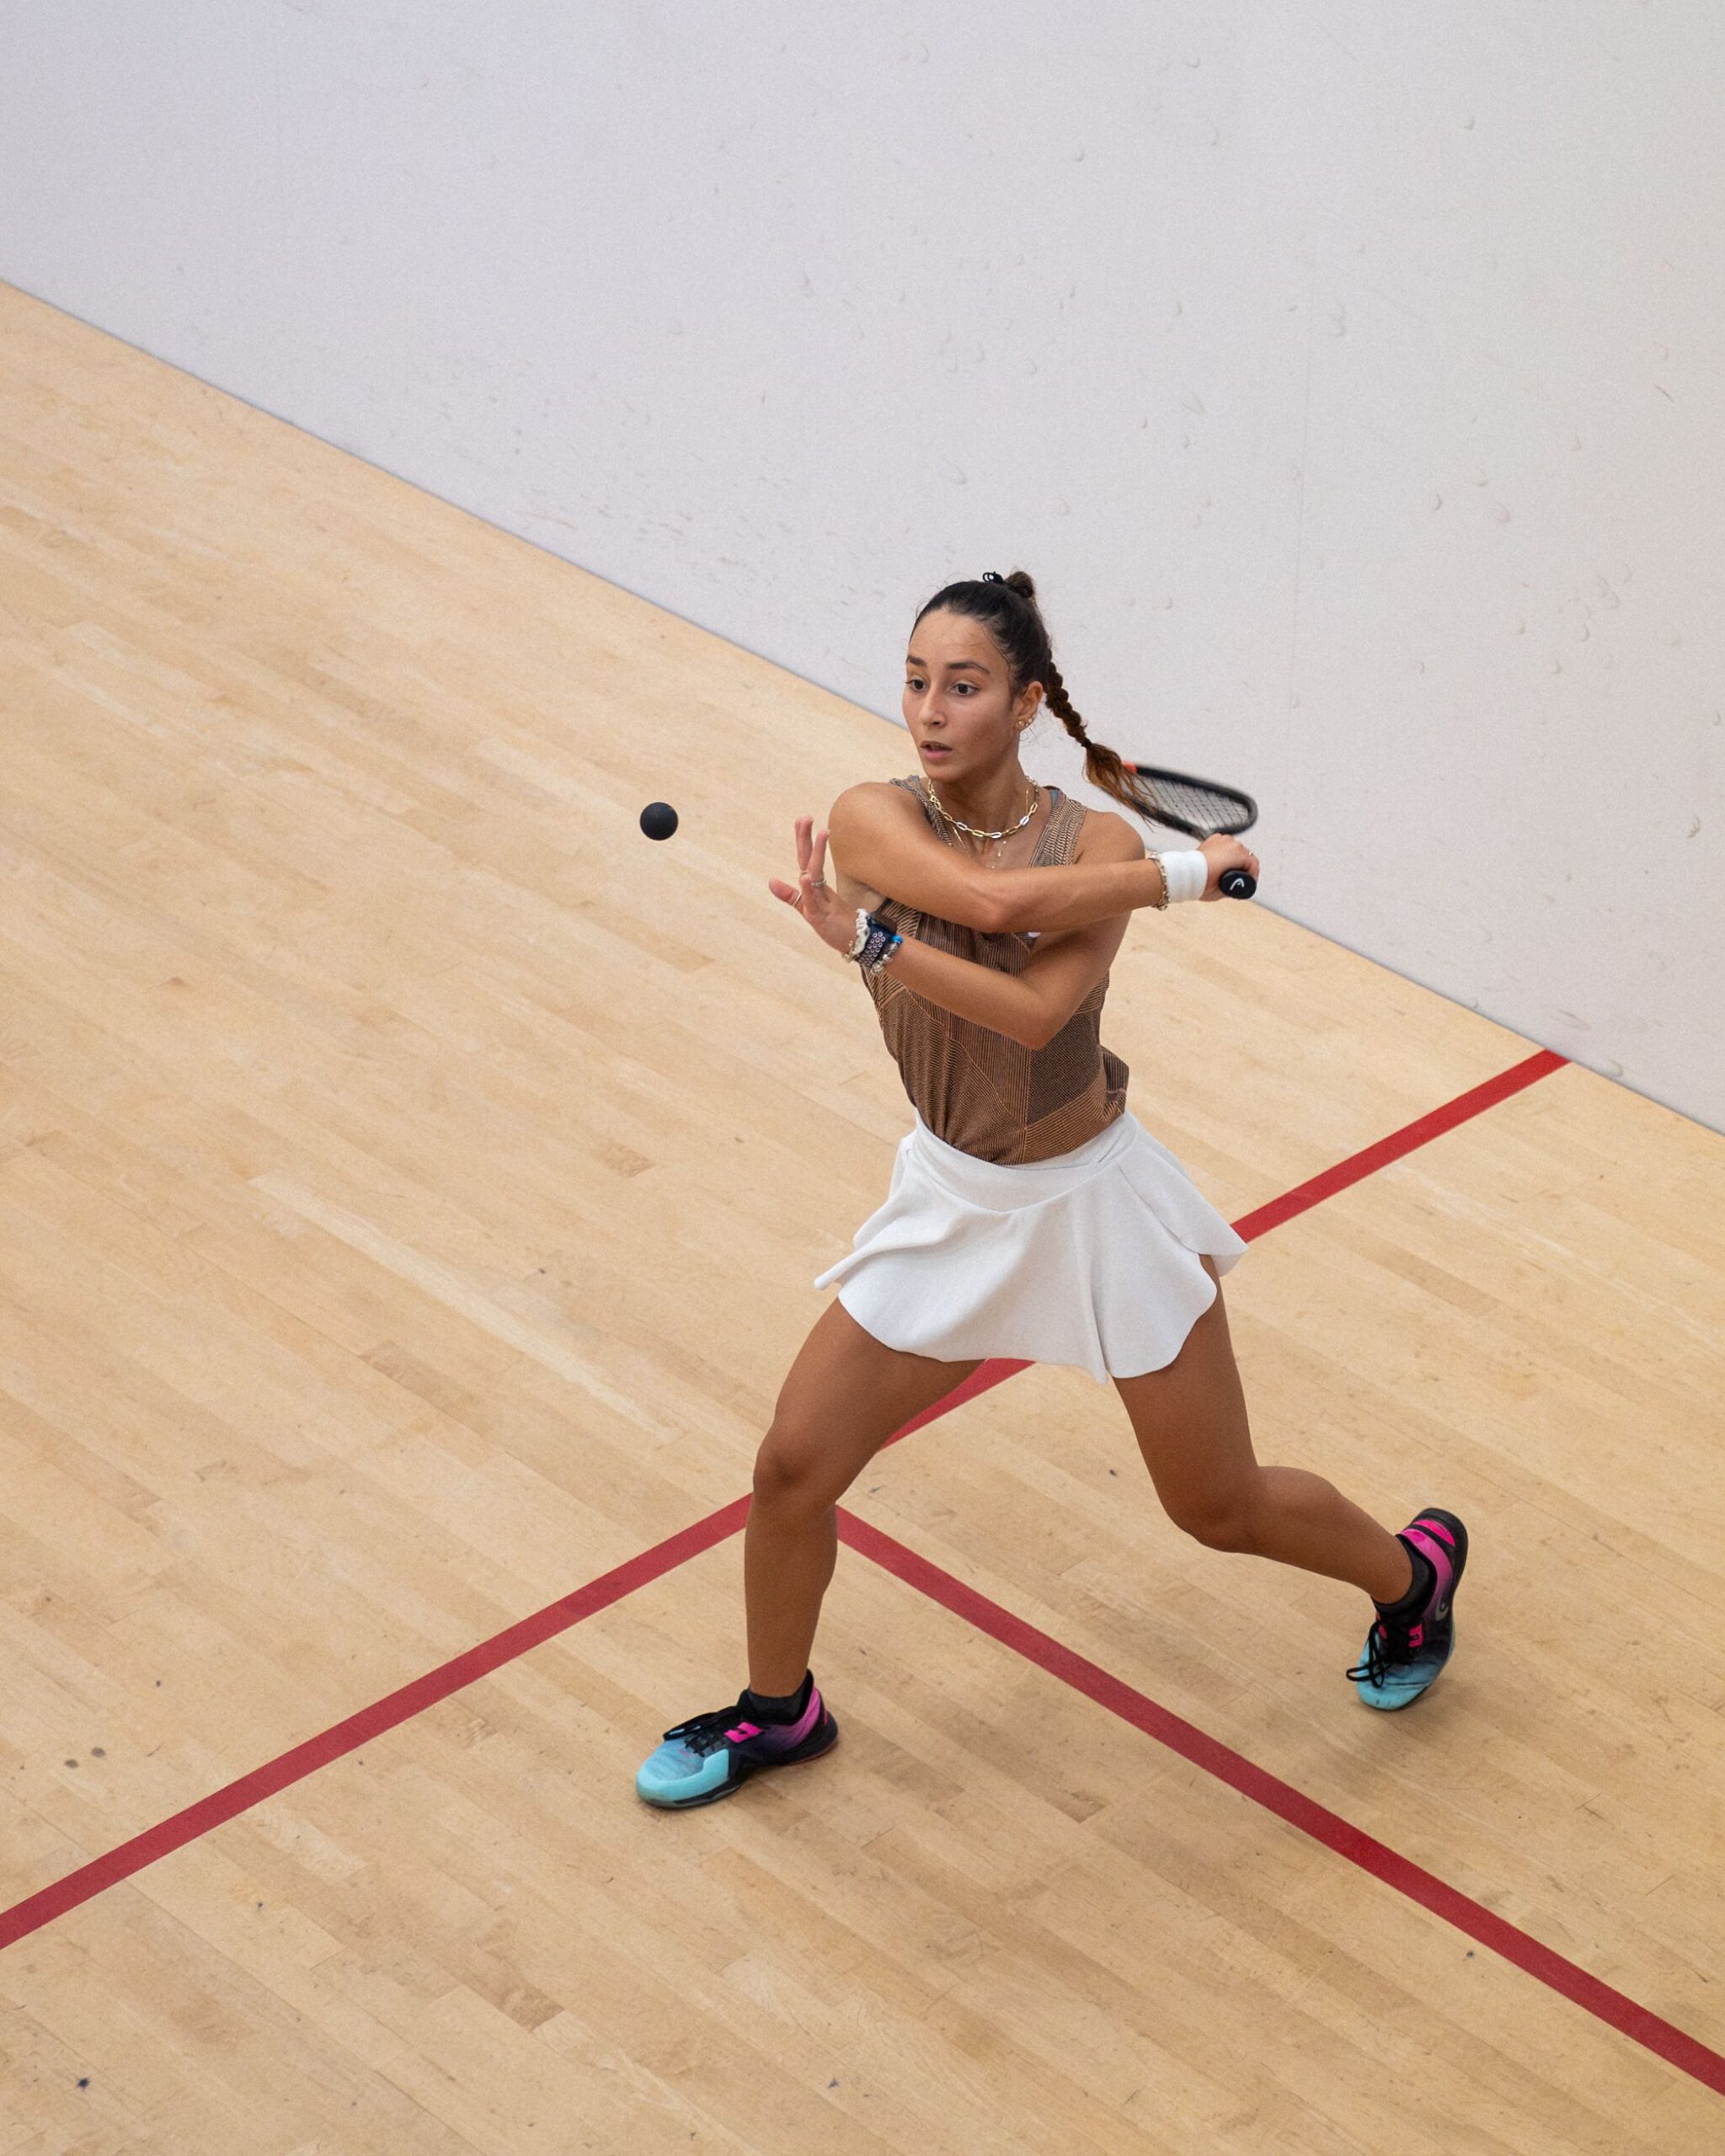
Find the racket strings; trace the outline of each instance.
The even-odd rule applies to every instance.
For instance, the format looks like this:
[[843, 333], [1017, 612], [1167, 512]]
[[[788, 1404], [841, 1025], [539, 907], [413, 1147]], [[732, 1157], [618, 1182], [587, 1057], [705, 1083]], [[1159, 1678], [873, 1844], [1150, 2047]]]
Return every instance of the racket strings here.
[[1230, 791], [1137, 769], [1135, 779], [1135, 789], [1151, 816], [1170, 820], [1175, 827], [1192, 826], [1206, 835], [1215, 833], [1231, 835], [1249, 828], [1254, 819], [1250, 802]]

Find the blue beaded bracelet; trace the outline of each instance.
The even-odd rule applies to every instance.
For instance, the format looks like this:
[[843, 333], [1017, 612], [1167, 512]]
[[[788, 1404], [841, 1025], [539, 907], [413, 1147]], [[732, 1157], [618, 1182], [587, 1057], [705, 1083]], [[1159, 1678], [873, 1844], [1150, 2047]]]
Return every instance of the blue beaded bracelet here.
[[885, 923], [870, 913], [866, 918], [866, 932], [861, 947], [857, 954], [857, 962], [870, 979], [876, 977], [903, 941], [903, 937]]

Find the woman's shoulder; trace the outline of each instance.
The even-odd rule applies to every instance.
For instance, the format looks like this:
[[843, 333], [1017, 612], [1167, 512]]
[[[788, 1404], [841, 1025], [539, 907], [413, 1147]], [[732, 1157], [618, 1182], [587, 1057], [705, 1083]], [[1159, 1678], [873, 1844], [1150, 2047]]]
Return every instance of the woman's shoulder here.
[[878, 803], [884, 802], [894, 803], [895, 813], [911, 813], [906, 797], [916, 803], [924, 821], [935, 822], [923, 792], [920, 775], [904, 777], [856, 781], [844, 789], [841, 797], [866, 797]]
[[941, 829], [939, 820], [930, 806], [921, 773], [893, 778], [888, 784], [891, 789], [900, 790], [914, 801], [923, 820], [939, 832]]
[[884, 780], [879, 779], [857, 782], [853, 790], [859, 791], [864, 790], [889, 798], [901, 790], [921, 798], [921, 779], [915, 775], [909, 776], [896, 776]]
[[1142, 827], [1132, 818], [1117, 810], [1092, 809], [1070, 800], [1063, 803], [1077, 812], [1071, 825], [1071, 860], [1076, 861], [1089, 855], [1112, 859], [1142, 857], [1145, 851]]

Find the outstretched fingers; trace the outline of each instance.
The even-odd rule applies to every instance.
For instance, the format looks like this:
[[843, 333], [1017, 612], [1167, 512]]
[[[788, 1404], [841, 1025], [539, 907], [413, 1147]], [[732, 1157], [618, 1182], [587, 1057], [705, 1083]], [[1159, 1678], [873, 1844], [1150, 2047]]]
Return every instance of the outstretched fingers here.
[[806, 892], [823, 883], [825, 847], [830, 831], [825, 827], [815, 832], [811, 817], [799, 817], [794, 821], [799, 868], [796, 885], [771, 877], [767, 879], [769, 889], [783, 901], [800, 907]]

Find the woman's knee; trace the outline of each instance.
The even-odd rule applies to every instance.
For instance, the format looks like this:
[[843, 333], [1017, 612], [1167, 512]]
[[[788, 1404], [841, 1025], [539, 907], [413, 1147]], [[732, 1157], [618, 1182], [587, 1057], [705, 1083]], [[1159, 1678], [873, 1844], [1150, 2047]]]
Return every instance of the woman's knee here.
[[1252, 1554], [1258, 1549], [1258, 1505], [1256, 1487], [1250, 1486], [1225, 1490], [1194, 1492], [1172, 1502], [1164, 1501], [1164, 1508], [1173, 1525], [1208, 1548], [1222, 1551]]
[[809, 1434], [775, 1423], [770, 1428], [757, 1452], [753, 1475], [753, 1496], [756, 1501], [785, 1511], [819, 1511], [836, 1502], [840, 1492], [831, 1488], [832, 1468], [821, 1447]]

